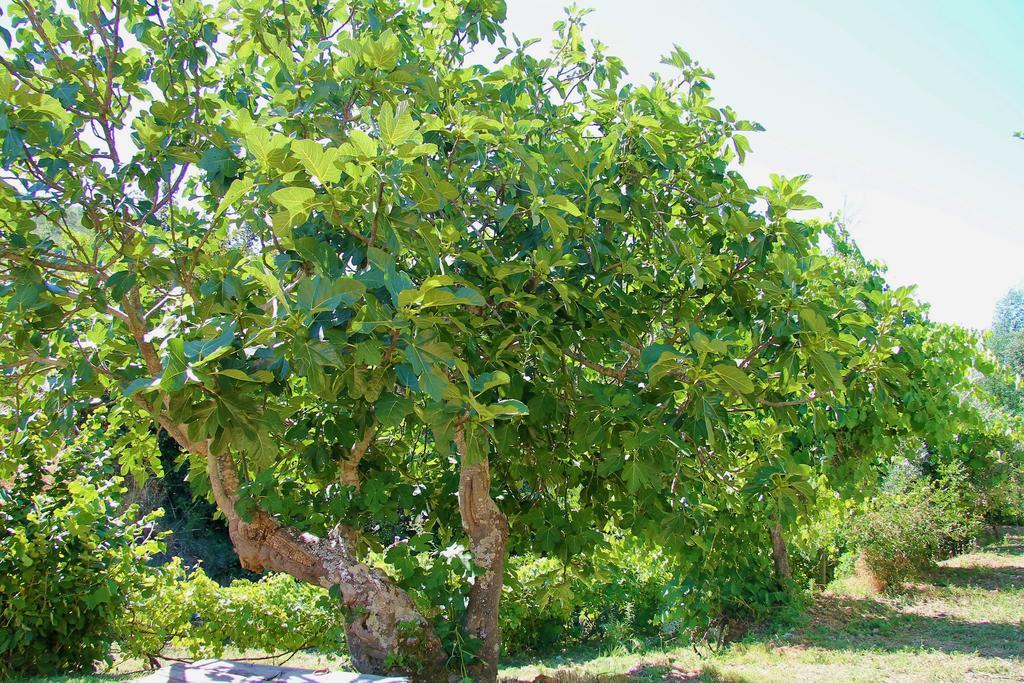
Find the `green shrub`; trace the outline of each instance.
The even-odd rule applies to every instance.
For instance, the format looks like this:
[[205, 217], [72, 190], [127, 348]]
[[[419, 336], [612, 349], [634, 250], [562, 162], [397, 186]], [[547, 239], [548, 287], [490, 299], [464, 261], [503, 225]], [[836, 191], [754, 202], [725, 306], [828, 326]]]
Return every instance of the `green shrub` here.
[[594, 557], [591, 577], [581, 580], [577, 589], [578, 619], [581, 635], [585, 639], [602, 639], [619, 646], [639, 645], [642, 640], [658, 634], [661, 624], [660, 620], [665, 608], [665, 586], [671, 577], [668, 560], [662, 551], [626, 541], [614, 540]]
[[549, 651], [572, 644], [599, 640], [627, 649], [658, 633], [660, 616], [664, 609], [664, 588], [670, 577], [667, 562], [661, 552], [611, 538], [609, 544], [588, 557], [584, 566], [567, 567], [559, 560], [532, 555], [511, 557], [501, 613], [503, 646], [508, 654]]
[[941, 467], [936, 480], [918, 476], [904, 464], [873, 504], [852, 525], [850, 540], [859, 551], [861, 568], [867, 571], [880, 591], [894, 587], [919, 576], [933, 566], [936, 560], [966, 548], [980, 532], [981, 520], [962, 466], [954, 465]]
[[550, 650], [574, 639], [572, 626], [575, 598], [573, 590], [574, 582], [563, 564], [555, 559], [528, 555], [510, 557], [500, 614], [503, 647], [507, 653], [512, 654]]
[[[167, 646], [179, 647], [192, 657], [220, 656], [227, 647], [280, 652], [312, 647], [338, 654], [343, 650], [342, 612], [326, 590], [303, 584], [286, 575], [272, 575], [258, 581], [238, 580], [225, 588], [201, 571], [186, 572], [178, 558], [163, 566], [153, 565], [164, 550], [164, 534], [158, 533], [160, 511], [141, 516], [138, 505], [128, 505], [141, 488], [127, 486], [120, 470], [127, 465], [134, 474], [160, 474], [159, 452], [151, 432], [138, 433], [99, 405], [78, 426], [76, 438], [63, 444], [54, 440], [40, 423], [10, 444], [17, 458], [0, 460], [0, 678], [90, 672], [98, 661], [112, 661], [113, 654], [148, 659], [162, 653]], [[124, 461], [123, 441], [152, 438], [154, 452], [150, 461]]]
[[40, 675], [77, 672], [91, 669], [95, 660], [106, 659], [117, 619], [123, 612], [129, 595], [141, 587], [142, 576], [138, 568], [159, 548], [157, 542], [150, 538], [154, 514], [138, 520], [136, 509], [118, 507], [125, 488], [104, 456], [88, 456], [76, 448], [47, 457], [33, 444], [22, 444], [21, 464], [0, 487], [0, 678], [12, 675]]
[[227, 647], [273, 653], [312, 649], [335, 654], [344, 653], [343, 615], [336, 601], [325, 589], [302, 583], [287, 575], [273, 574], [256, 581], [239, 579], [223, 587], [200, 570], [186, 573], [178, 559], [150, 573], [147, 587], [131, 596], [118, 623], [118, 643], [122, 656], [151, 659], [160, 655], [169, 647], [180, 648], [193, 658], [221, 657]]
[[986, 520], [989, 524], [1019, 526], [1024, 525], [1024, 469], [1009, 472], [986, 492], [986, 502], [988, 510]]

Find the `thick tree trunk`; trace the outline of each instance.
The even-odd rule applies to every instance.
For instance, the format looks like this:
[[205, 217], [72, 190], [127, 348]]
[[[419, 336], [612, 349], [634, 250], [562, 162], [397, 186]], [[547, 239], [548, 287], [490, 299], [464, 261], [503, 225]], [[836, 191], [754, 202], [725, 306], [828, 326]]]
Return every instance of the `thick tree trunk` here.
[[324, 539], [286, 527], [264, 511], [257, 509], [244, 521], [236, 510], [239, 482], [236, 467], [229, 454], [213, 454], [207, 442], [190, 442], [183, 427], [161, 418], [161, 424], [183, 447], [206, 457], [212, 488], [218, 507], [227, 519], [230, 538], [244, 568], [258, 572], [268, 569], [287, 573], [303, 581], [327, 588], [338, 586], [346, 616], [347, 645], [355, 667], [362, 672], [383, 675], [405, 675], [416, 681], [442, 682], [448, 678], [444, 651], [428, 620], [419, 613], [409, 595], [399, 588], [381, 571], [358, 562], [351, 540], [355, 533], [341, 526]]
[[785, 584], [789, 580], [791, 575], [788, 558], [788, 553], [786, 543], [783, 534], [782, 526], [779, 522], [775, 522], [771, 528], [770, 533], [772, 545], [772, 553], [776, 577], [780, 584]]
[[501, 643], [499, 612], [504, 575], [504, 568], [509, 529], [507, 519], [490, 495], [489, 460], [485, 457], [479, 461], [470, 461], [467, 457], [464, 424], [457, 426], [455, 438], [460, 458], [459, 506], [462, 525], [470, 540], [470, 548], [474, 561], [483, 571], [471, 584], [465, 625], [468, 634], [479, 641], [478, 660], [471, 672], [474, 681], [496, 681]]

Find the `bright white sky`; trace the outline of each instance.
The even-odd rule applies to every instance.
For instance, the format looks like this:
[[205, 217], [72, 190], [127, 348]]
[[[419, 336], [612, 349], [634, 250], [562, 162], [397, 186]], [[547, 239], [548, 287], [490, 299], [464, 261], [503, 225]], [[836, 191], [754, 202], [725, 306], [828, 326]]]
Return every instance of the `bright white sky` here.
[[[719, 102], [764, 125], [768, 132], [753, 135], [754, 152], [743, 168], [750, 183], [764, 183], [771, 171], [787, 175], [812, 174], [810, 189], [829, 211], [842, 211], [867, 257], [887, 263], [893, 284], [917, 284], [920, 297], [932, 305], [932, 318], [978, 328], [988, 327], [995, 302], [1011, 288], [1024, 284], [1024, 141], [1012, 138], [1012, 132], [1024, 129], [1024, 0], [860, 0], [853, 2], [794, 0], [584, 0], [595, 12], [588, 17], [588, 33], [625, 61], [633, 80], [644, 81], [676, 43], [717, 74], [714, 89]], [[563, 17], [562, 2], [547, 0], [509, 0], [509, 29], [520, 36], [551, 38], [550, 24]]]

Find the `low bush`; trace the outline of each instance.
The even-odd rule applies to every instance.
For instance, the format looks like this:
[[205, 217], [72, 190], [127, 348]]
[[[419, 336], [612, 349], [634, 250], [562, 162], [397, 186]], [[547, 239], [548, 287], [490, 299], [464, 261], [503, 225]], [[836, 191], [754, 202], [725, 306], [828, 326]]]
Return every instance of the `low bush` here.
[[[315, 648], [335, 655], [344, 652], [342, 613], [326, 590], [301, 583], [286, 575], [272, 575], [256, 581], [238, 580], [224, 587], [201, 570], [187, 571], [179, 558], [157, 566], [165, 550], [159, 509], [144, 515], [136, 504], [143, 474], [161, 474], [153, 434], [137, 433], [104, 406], [97, 406], [80, 424], [74, 439], [61, 443], [47, 433], [44, 425], [23, 433], [7, 447], [18, 450], [16, 460], [0, 459], [0, 679], [91, 672], [98, 662], [112, 661], [115, 655], [152, 661], [171, 647], [192, 657], [221, 656], [228, 647], [278, 652]], [[154, 458], [147, 462], [127, 462], [140, 481], [125, 482], [122, 441], [151, 438]]]
[[612, 538], [608, 546], [596, 551], [584, 567], [567, 567], [558, 560], [531, 555], [510, 558], [505, 599], [502, 604], [501, 617], [503, 646], [508, 654], [549, 651], [567, 645], [600, 640], [628, 649], [659, 633], [659, 618], [665, 607], [665, 586], [670, 578], [668, 563], [660, 552]]
[[21, 464], [0, 483], [0, 679], [17, 674], [26, 676], [91, 671], [95, 661], [107, 658], [109, 642], [115, 637], [117, 619], [123, 614], [131, 594], [142, 588], [145, 561], [160, 548], [152, 535], [154, 515], [138, 518], [136, 509], [118, 505], [125, 486], [103, 455], [86, 455], [75, 449], [48, 455], [36, 444], [24, 443]]
[[859, 552], [858, 568], [867, 573], [878, 590], [890, 589], [919, 576], [933, 566], [936, 560], [964, 550], [981, 531], [982, 521], [962, 467], [957, 465], [943, 466], [934, 480], [921, 476], [910, 467], [899, 468], [873, 503], [852, 525], [850, 540]]
[[843, 569], [842, 559], [848, 548], [851, 522], [857, 510], [857, 504], [835, 491], [823, 491], [808, 510], [802, 524], [794, 525], [789, 538], [789, 558], [794, 580], [798, 586], [824, 587]]
[[201, 570], [186, 573], [178, 559], [151, 572], [147, 587], [132, 595], [117, 626], [118, 645], [122, 656], [152, 661], [172, 647], [192, 658], [221, 657], [227, 648], [275, 653], [312, 649], [331, 654], [344, 654], [343, 617], [336, 600], [324, 589], [302, 583], [287, 575], [273, 574], [256, 581], [237, 579], [227, 586], [220, 585]]

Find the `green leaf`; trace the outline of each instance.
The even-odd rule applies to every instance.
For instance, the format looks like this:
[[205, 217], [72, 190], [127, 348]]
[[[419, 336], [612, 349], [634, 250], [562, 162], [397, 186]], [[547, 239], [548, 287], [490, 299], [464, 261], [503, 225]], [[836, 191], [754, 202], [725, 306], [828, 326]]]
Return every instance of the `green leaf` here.
[[440, 401], [444, 399], [446, 391], [450, 383], [444, 375], [436, 367], [431, 367], [418, 376], [419, 383], [424, 392], [432, 399], [436, 401]]
[[401, 44], [396, 34], [390, 28], [376, 37], [368, 34], [362, 45], [362, 58], [367, 65], [373, 68], [389, 71], [395, 68], [398, 58], [401, 53]]
[[309, 174], [324, 183], [335, 183], [339, 181], [341, 176], [341, 169], [335, 165], [339, 155], [338, 148], [325, 148], [322, 144], [309, 140], [297, 140], [292, 143], [291, 148]]
[[232, 378], [237, 380], [249, 382], [264, 383], [269, 383], [274, 381], [274, 374], [265, 370], [259, 370], [251, 374], [245, 372], [237, 369], [225, 368], [217, 371], [216, 374]]
[[333, 280], [317, 275], [310, 279], [303, 280], [297, 287], [295, 306], [300, 310], [312, 313], [333, 310], [342, 305], [350, 306], [362, 298], [366, 292], [366, 288], [364, 284], [352, 278], [344, 277]]
[[47, 119], [60, 121], [66, 125], [73, 121], [73, 115], [62, 107], [59, 101], [53, 97], [47, 94], [24, 91], [18, 93], [22, 105], [44, 115]]
[[663, 344], [654, 344], [645, 348], [640, 355], [640, 368], [647, 373], [650, 385], [655, 386], [667, 375], [680, 368], [681, 353], [672, 346]]
[[251, 266], [245, 271], [266, 288], [286, 312], [290, 311], [290, 303], [277, 277], [273, 274], [267, 272], [261, 268], [256, 266]]
[[582, 217], [582, 212], [573, 202], [563, 195], [549, 195], [543, 199], [546, 205], [565, 212], [574, 217]]
[[378, 119], [378, 126], [380, 130], [381, 138], [385, 143], [394, 146], [400, 145], [408, 140], [416, 130], [416, 125], [409, 111], [407, 103], [400, 104], [397, 109], [393, 109], [389, 103], [385, 102], [382, 106]]
[[699, 352], [704, 354], [713, 353], [723, 354], [728, 352], [729, 347], [726, 342], [719, 340], [713, 340], [703, 333], [696, 330], [691, 330], [689, 341], [690, 346]]
[[203, 340], [185, 341], [184, 346], [184, 354], [189, 361], [200, 364], [214, 359], [221, 356], [231, 350], [237, 326], [233, 320], [226, 318], [220, 318], [214, 320], [207, 328], [213, 326], [215, 331], [220, 332], [214, 337]]
[[748, 394], [754, 391], [754, 385], [743, 369], [731, 364], [718, 364], [711, 370], [734, 391], [743, 394]]
[[644, 462], [639, 461], [634, 457], [624, 463], [621, 475], [630, 493], [635, 493], [645, 486], [649, 486], [657, 479], [657, 471], [650, 465]]
[[479, 292], [472, 288], [467, 286], [462, 286], [454, 291], [454, 297], [462, 303], [473, 306], [486, 306], [486, 301], [484, 298]]
[[167, 355], [164, 362], [164, 370], [160, 380], [160, 387], [163, 392], [174, 393], [184, 387], [186, 380], [187, 361], [184, 349], [184, 341], [178, 337], [170, 339], [167, 343]]
[[112, 274], [105, 285], [111, 290], [111, 298], [117, 301], [122, 300], [131, 289], [135, 286], [137, 279], [134, 272], [124, 270]]
[[815, 310], [805, 307], [799, 310], [799, 318], [803, 327], [808, 330], [815, 333], [824, 333], [827, 328], [825, 320]]
[[661, 344], [652, 344], [642, 350], [639, 360], [640, 362], [640, 369], [647, 373], [658, 361], [662, 361], [665, 354], [669, 354], [672, 356], [677, 357], [681, 355], [677, 349], [671, 345]]
[[108, 583], [103, 583], [91, 593], [85, 596], [84, 599], [85, 604], [90, 608], [94, 609], [100, 604], [109, 602], [113, 597], [111, 589]]
[[217, 147], [209, 147], [203, 153], [197, 165], [207, 173], [207, 177], [214, 186], [224, 191], [224, 184], [227, 179], [235, 176], [239, 167], [239, 162], [230, 151]]
[[413, 402], [407, 398], [393, 394], [389, 394], [380, 398], [376, 403], [374, 407], [374, 413], [380, 423], [386, 427], [398, 428], [404, 420], [413, 411]]
[[124, 388], [123, 392], [125, 397], [129, 397], [140, 391], [146, 391], [157, 387], [160, 385], [160, 381], [150, 377], [143, 377], [135, 380], [131, 382]]
[[349, 135], [349, 141], [357, 156], [367, 159], [375, 159], [378, 155], [378, 147], [376, 142], [368, 135], [363, 131], [359, 129], [352, 129]]
[[313, 208], [316, 194], [313, 189], [302, 187], [288, 187], [276, 191], [270, 196], [271, 200], [283, 208], [287, 212], [291, 226], [303, 222]]
[[561, 245], [569, 233], [569, 226], [565, 219], [555, 210], [550, 208], [543, 208], [539, 211], [546, 218], [551, 230], [552, 238], [555, 245]]
[[471, 381], [470, 386], [471, 390], [476, 394], [481, 394], [489, 389], [499, 386], [505, 385], [510, 382], [510, 378], [508, 374], [502, 371], [497, 371], [482, 374], [476, 377]]
[[515, 399], [506, 399], [487, 406], [487, 410], [494, 416], [521, 416], [528, 415], [529, 411], [526, 405], [520, 401]]
[[251, 189], [253, 185], [253, 180], [247, 176], [233, 181], [219, 204], [214, 216], [215, 219], [222, 214]]
[[314, 370], [325, 367], [341, 367], [342, 361], [335, 347], [326, 341], [304, 339], [296, 337], [291, 345], [291, 351], [300, 372], [308, 374]]
[[815, 374], [815, 378], [821, 381], [818, 386], [825, 389], [835, 389], [842, 390], [844, 386], [843, 379], [839, 367], [838, 361], [834, 355], [827, 352], [816, 350], [812, 350], [809, 355], [809, 362]]

